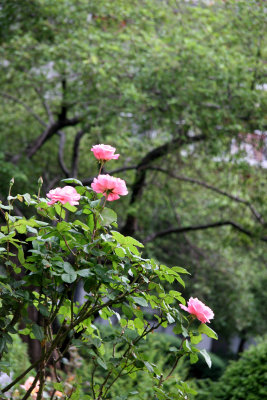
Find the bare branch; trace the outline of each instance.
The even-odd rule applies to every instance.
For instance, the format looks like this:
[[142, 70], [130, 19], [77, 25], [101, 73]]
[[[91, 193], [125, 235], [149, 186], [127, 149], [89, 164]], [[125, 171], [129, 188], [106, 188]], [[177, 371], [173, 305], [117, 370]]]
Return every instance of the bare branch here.
[[[205, 139], [205, 135], [201, 135], [190, 137], [186, 135], [182, 134], [182, 135], [152, 150], [146, 154], [137, 166], [136, 174], [135, 179], [133, 184], [132, 193], [130, 201], [130, 205], [132, 205], [141, 197], [144, 186], [145, 185], [146, 173], [150, 165], [156, 160], [169, 153], [175, 149], [180, 147], [185, 144], [188, 144], [200, 141]], [[125, 224], [121, 231], [124, 234], [129, 235], [133, 235], [137, 227], [137, 221], [136, 217], [131, 214], [128, 214]]]
[[[212, 223], [200, 225], [183, 227], [177, 228], [171, 228], [149, 235], [141, 242], [146, 243], [156, 239], [160, 237], [163, 237], [172, 234], [180, 234], [186, 232], [193, 231], [210, 229], [225, 226], [231, 226], [235, 229], [239, 231], [252, 238], [257, 236], [243, 227], [233, 221], [229, 220], [225, 220], [227, 221], [220, 221]], [[260, 237], [258, 238], [262, 241], [267, 242], [267, 237]]]
[[171, 172], [160, 167], [154, 167], [152, 166], [147, 169], [159, 171], [169, 175], [171, 177], [175, 179], [196, 184], [210, 190], [227, 197], [239, 203], [241, 203], [248, 207], [256, 219], [256, 220], [262, 224], [264, 224], [264, 221], [261, 215], [249, 201], [245, 200], [226, 192], [226, 191], [222, 190], [211, 185], [203, 181], [198, 180], [198, 179], [177, 175]]
[[60, 138], [59, 141], [58, 155], [58, 159], [60, 166], [62, 170], [66, 176], [67, 177], [71, 176], [70, 175], [69, 171], [66, 166], [64, 162], [64, 155], [65, 137], [65, 133], [61, 131], [59, 131], [58, 134]]
[[20, 100], [14, 97], [13, 96], [3, 92], [0, 92], [0, 94], [1, 96], [10, 100], [21, 105], [25, 109], [43, 126], [46, 127], [47, 125], [32, 109], [31, 107], [30, 107], [26, 104]]
[[[65, 127], [72, 126], [74, 126], [80, 123], [81, 119], [80, 117], [75, 117], [72, 119], [58, 120], [46, 128], [41, 135], [39, 135], [33, 143], [26, 150], [26, 157], [30, 158], [34, 156], [34, 155], [43, 145], [43, 144], [61, 129]], [[10, 160], [14, 163], [17, 163], [21, 157], [23, 153], [16, 155]]]

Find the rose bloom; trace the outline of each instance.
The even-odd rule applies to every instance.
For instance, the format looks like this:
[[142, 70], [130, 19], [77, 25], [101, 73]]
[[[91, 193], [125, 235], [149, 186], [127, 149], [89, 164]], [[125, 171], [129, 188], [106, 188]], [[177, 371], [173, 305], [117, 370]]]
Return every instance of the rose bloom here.
[[198, 320], [199, 320], [203, 323], [209, 322], [211, 321], [209, 320], [214, 318], [214, 314], [212, 310], [203, 303], [197, 298], [193, 298], [191, 297], [188, 302], [188, 307], [184, 306], [183, 304], [179, 304], [180, 307], [191, 314], [196, 316]]
[[125, 181], [119, 178], [113, 177], [107, 174], [105, 175], [100, 175], [96, 178], [94, 178], [93, 182], [91, 185], [92, 189], [97, 193], [103, 193], [106, 197], [108, 201], [113, 201], [119, 199], [121, 195], [126, 195], [129, 193], [128, 192]]
[[109, 145], [100, 144], [98, 145], [94, 145], [91, 149], [91, 151], [93, 151], [95, 158], [101, 161], [107, 161], [113, 159], [119, 159], [117, 158], [121, 155], [117, 154], [114, 154], [116, 150], [117, 149]]
[[[30, 376], [26, 381], [24, 384], [25, 385], [19, 385], [26, 391], [28, 391], [35, 379], [33, 376]], [[39, 380], [38, 380], [35, 387], [33, 388], [31, 392], [31, 396], [35, 399], [37, 398], [37, 393], [39, 390], [39, 386], [40, 384]]]
[[52, 200], [47, 203], [48, 205], [52, 205], [58, 201], [62, 204], [66, 204], [67, 202], [71, 205], [78, 205], [79, 203], [80, 198], [80, 194], [77, 193], [76, 189], [71, 186], [66, 186], [62, 188], [58, 187], [56, 189], [50, 190], [48, 194], [47, 192], [47, 197]]
[[59, 391], [56, 391], [54, 395], [56, 396], [54, 397], [58, 397], [61, 398], [63, 395], [63, 393]]

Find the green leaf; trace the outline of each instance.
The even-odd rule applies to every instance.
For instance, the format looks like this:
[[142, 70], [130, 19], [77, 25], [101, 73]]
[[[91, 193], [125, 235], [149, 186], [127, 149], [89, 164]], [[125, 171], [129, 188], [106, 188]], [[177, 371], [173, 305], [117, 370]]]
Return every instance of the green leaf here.
[[134, 303], [139, 304], [139, 305], [144, 307], [148, 307], [148, 303], [147, 303], [146, 299], [145, 299], [141, 297], [132, 297], [132, 298], [134, 302]]
[[42, 315], [44, 315], [46, 317], [50, 316], [49, 315], [49, 311], [43, 304], [39, 304], [39, 309]]
[[120, 232], [115, 231], [111, 231], [112, 235], [117, 242], [121, 244], [126, 244], [126, 237], [119, 233]]
[[214, 331], [205, 324], [201, 324], [198, 328], [198, 332], [201, 333], [206, 334], [208, 337], [218, 340], [218, 337], [215, 331]]
[[116, 248], [115, 247], [114, 251], [117, 256], [121, 258], [124, 258], [126, 255], [126, 253], [124, 249], [120, 247]]
[[200, 354], [202, 355], [206, 362], [209, 368], [211, 368], [211, 364], [212, 365], [211, 359], [209, 355], [205, 349], [201, 350], [200, 349]]
[[42, 341], [44, 338], [43, 328], [36, 324], [33, 324], [32, 328], [32, 332], [37, 340]]
[[83, 186], [82, 182], [80, 180], [73, 178], [67, 178], [60, 181], [63, 181], [61, 182], [69, 183], [69, 184], [73, 183], [79, 186]]
[[62, 280], [67, 283], [72, 283], [76, 280], [77, 276], [77, 274], [74, 270], [73, 273], [65, 273], [61, 275]]
[[174, 323], [175, 321], [175, 320], [168, 312], [167, 315], [167, 319], [170, 324]]
[[190, 274], [187, 270], [181, 267], [172, 267], [172, 271], [173, 270], [176, 272], [186, 274]]
[[122, 311], [127, 318], [131, 319], [133, 314], [132, 309], [127, 305], [123, 305], [122, 307]]
[[84, 277], [88, 277], [92, 275], [94, 275], [91, 271], [90, 269], [83, 269], [75, 272], [80, 276]]
[[108, 226], [112, 224], [113, 222], [117, 222], [117, 215], [112, 209], [108, 208], [104, 208], [102, 212], [100, 214], [101, 219], [100, 222], [102, 226]]
[[169, 351], [172, 352], [177, 352], [178, 350], [179, 349], [174, 346], [173, 346], [169, 348]]
[[191, 353], [191, 347], [189, 341], [186, 339], [183, 343], [183, 349], [188, 352], [189, 350]]
[[154, 372], [154, 368], [153, 367], [149, 362], [145, 361], [144, 362], [144, 363], [149, 372]]
[[64, 270], [66, 273], [70, 273], [71, 274], [75, 272], [71, 264], [67, 262], [64, 262], [63, 266]]
[[102, 368], [106, 370], [107, 369], [107, 365], [106, 364], [101, 358], [97, 357], [97, 362]]
[[64, 221], [60, 222], [59, 222], [56, 227], [56, 229], [60, 232], [69, 231], [71, 227], [70, 224]]
[[18, 258], [21, 264], [24, 264], [25, 261], [23, 249], [21, 246], [18, 248]]
[[191, 353], [190, 356], [190, 362], [191, 364], [195, 364], [198, 360], [198, 355], [195, 353]]
[[71, 212], [75, 212], [77, 211], [77, 207], [74, 206], [69, 204], [70, 203], [65, 203], [63, 207], [69, 211]]
[[192, 344], [198, 344], [202, 339], [202, 335], [200, 334], [201, 335], [193, 336], [193, 334], [190, 338]]
[[129, 236], [126, 236], [125, 239], [126, 239], [126, 243], [129, 245], [135, 245], [135, 246], [143, 248], [145, 246], [142, 243], [133, 238]]
[[141, 319], [137, 318], [134, 320], [134, 326], [138, 329], [143, 329], [144, 327], [144, 323]]
[[60, 392], [64, 392], [64, 387], [62, 383], [54, 382], [53, 385], [54, 389], [60, 391]]

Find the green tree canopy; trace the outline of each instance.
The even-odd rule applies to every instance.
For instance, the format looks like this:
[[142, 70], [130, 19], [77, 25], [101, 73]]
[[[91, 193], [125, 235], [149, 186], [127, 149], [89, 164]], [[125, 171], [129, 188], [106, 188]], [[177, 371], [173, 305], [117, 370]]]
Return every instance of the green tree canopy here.
[[98, 143], [107, 143], [118, 147], [124, 156], [114, 173], [127, 180], [131, 194], [117, 205], [123, 218], [119, 222], [121, 231], [135, 236], [147, 243], [150, 254], [167, 263], [190, 267], [194, 282], [195, 293], [214, 306], [218, 331], [228, 335], [241, 330], [243, 334], [260, 332], [266, 328], [258, 323], [257, 304], [263, 304], [262, 282], [266, 279], [266, 211], [265, 170], [245, 163], [242, 151], [235, 155], [230, 152], [231, 146], [245, 143], [249, 134], [259, 131], [257, 146], [262, 153], [264, 144], [266, 92], [262, 90], [266, 74], [263, 61], [267, 50], [264, 32], [266, 15], [262, 1], [217, 1], [212, 4], [190, 1], [130, 1], [45, 0], [25, 1], [14, 0], [3, 4], [1, 11], [1, 91], [0, 133], [2, 141], [0, 162], [3, 174], [0, 187], [1, 197], [5, 197], [10, 177], [15, 176], [17, 190], [33, 190], [39, 176], [43, 175], [45, 192], [56, 186], [62, 178], [73, 176], [90, 185], [93, 173], [93, 161], [89, 154], [91, 146]]

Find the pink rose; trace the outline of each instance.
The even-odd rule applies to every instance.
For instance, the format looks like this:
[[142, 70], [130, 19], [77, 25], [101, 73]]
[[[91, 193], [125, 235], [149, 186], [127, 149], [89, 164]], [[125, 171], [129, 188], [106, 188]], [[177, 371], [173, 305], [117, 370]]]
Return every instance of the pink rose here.
[[[26, 381], [24, 384], [25, 385], [19, 385], [26, 391], [28, 391], [33, 383], [35, 379], [33, 376], [30, 376]], [[31, 396], [35, 399], [37, 398], [37, 392], [39, 391], [39, 387], [40, 383], [39, 380], [38, 380], [35, 387], [33, 388], [31, 392]]]
[[95, 158], [101, 161], [107, 161], [113, 159], [119, 159], [117, 158], [121, 155], [117, 154], [114, 154], [116, 150], [117, 149], [109, 145], [100, 144], [98, 145], [94, 145], [91, 149], [91, 151], [93, 151]]
[[179, 305], [182, 309], [197, 317], [202, 323], [210, 322], [211, 321], [209, 320], [214, 318], [214, 314], [212, 310], [203, 303], [197, 298], [193, 298], [191, 297], [188, 302], [188, 307], [184, 306], [185, 305], [179, 304]]
[[56, 189], [50, 190], [48, 194], [46, 196], [52, 200], [47, 203], [48, 205], [52, 205], [55, 203], [59, 201], [62, 205], [68, 202], [70, 205], [78, 205], [79, 203], [80, 198], [80, 194], [77, 193], [76, 189], [70, 186], [66, 186], [63, 188], [57, 187]]
[[92, 189], [97, 193], [103, 193], [105, 197], [106, 196], [108, 201], [113, 201], [119, 199], [121, 195], [126, 195], [129, 193], [128, 192], [125, 181], [119, 178], [115, 178], [107, 174], [105, 175], [100, 175], [96, 178], [94, 178], [94, 180], [92, 184], [91, 185]]

